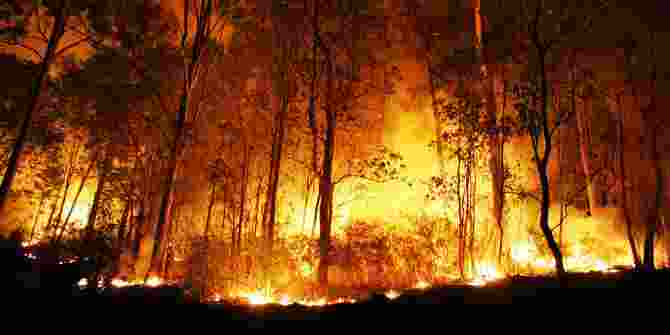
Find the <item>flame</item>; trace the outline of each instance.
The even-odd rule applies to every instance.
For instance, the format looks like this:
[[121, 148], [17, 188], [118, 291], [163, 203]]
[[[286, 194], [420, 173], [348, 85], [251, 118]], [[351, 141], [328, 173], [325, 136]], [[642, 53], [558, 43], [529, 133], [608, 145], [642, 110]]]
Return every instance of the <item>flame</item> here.
[[292, 304], [290, 297], [287, 295], [282, 295], [282, 296], [279, 301], [279, 304], [283, 306], [287, 306]]
[[390, 290], [386, 292], [385, 291], [385, 295], [388, 299], [393, 300], [399, 297], [400, 295], [401, 294], [397, 291], [395, 290]]
[[164, 282], [161, 278], [154, 276], [147, 278], [147, 280], [146, 285], [150, 287], [156, 287], [160, 286], [164, 284]]
[[474, 279], [467, 283], [470, 284], [468, 285], [479, 287], [485, 286], [487, 283], [487, 281], [482, 278], [478, 278]]
[[535, 246], [530, 243], [526, 241], [522, 241], [513, 245], [511, 249], [511, 257], [513, 261], [519, 264], [524, 264], [528, 263], [532, 260], [535, 255], [536, 250]]
[[248, 293], [242, 296], [247, 299], [250, 305], [265, 305], [273, 302], [273, 299], [262, 294], [258, 292]]
[[478, 278], [485, 281], [489, 281], [499, 279], [505, 276], [500, 272], [499, 272], [496, 266], [492, 264], [488, 263], [481, 263], [477, 265], [477, 274]]
[[422, 280], [418, 282], [417, 282], [414, 288], [419, 289], [426, 289], [430, 287], [431, 285], [427, 282]]

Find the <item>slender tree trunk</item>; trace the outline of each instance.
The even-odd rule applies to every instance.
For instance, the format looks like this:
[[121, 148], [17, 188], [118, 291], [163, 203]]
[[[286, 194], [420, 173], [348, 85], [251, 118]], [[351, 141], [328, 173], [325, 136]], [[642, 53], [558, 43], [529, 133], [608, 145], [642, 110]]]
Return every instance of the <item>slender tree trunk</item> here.
[[[212, 12], [212, 0], [202, 0], [201, 5], [201, 11], [197, 15], [197, 25], [191, 48], [191, 54], [187, 63], [187, 68], [184, 77], [184, 83], [174, 129], [174, 137], [171, 144], [168, 168], [162, 189], [159, 217], [154, 232], [154, 242], [152, 250], [149, 270], [145, 275], [145, 282], [151, 274], [157, 275], [160, 271], [162, 244], [161, 240], [164, 234], [165, 225], [169, 222], [174, 196], [174, 183], [176, 179], [178, 161], [182, 150], [185, 125], [188, 114], [188, 106], [199, 62], [199, 58], [206, 46], [205, 42], [208, 37], [207, 29]], [[187, 27], [182, 33], [182, 48], [185, 48], [189, 33]], [[189, 3], [184, 5], [184, 22], [189, 21]]]
[[[656, 84], [657, 67], [655, 61], [652, 65], [651, 96], [650, 106], [642, 110], [643, 125], [649, 132], [649, 149], [655, 177], [655, 194], [653, 206], [648, 214], [647, 221], [647, 228], [644, 246], [644, 256], [643, 265], [645, 270], [652, 271], [655, 269], [655, 240], [659, 225], [659, 214], [663, 204], [662, 204], [664, 192], [664, 178], [661, 163], [661, 156], [657, 146], [658, 138], [658, 126], [650, 115], [657, 115], [657, 108], [656, 97], [657, 93]], [[655, 34], [651, 32], [651, 49], [652, 59], [655, 55]]]
[[619, 148], [620, 152], [619, 163], [619, 168], [621, 187], [621, 209], [626, 229], [626, 234], [633, 259], [636, 268], [640, 268], [641, 264], [640, 256], [638, 250], [635, 236], [633, 232], [633, 223], [629, 212], [626, 185], [625, 156], [626, 149], [625, 151], [624, 137], [625, 133], [624, 126], [624, 111], [621, 102], [621, 96], [617, 96], [617, 105], [620, 114], [618, 122], [619, 134]]
[[0, 221], [4, 218], [7, 205], [8, 196], [15, 176], [18, 168], [18, 163], [29, 134], [34, 114], [45, 78], [48, 76], [49, 69], [55, 55], [58, 44], [64, 34], [67, 19], [66, 10], [70, 0], [59, 1], [54, 13], [55, 20], [47, 46], [45, 55], [40, 65], [40, 69], [37, 77], [33, 82], [30, 93], [30, 99], [25, 111], [21, 125], [11, 154], [0, 187]]
[[129, 219], [130, 214], [131, 216], [131, 209], [132, 203], [130, 200], [126, 200], [122, 214], [120, 219], [119, 226], [117, 233], [115, 245], [115, 254], [113, 259], [111, 279], [115, 277], [121, 272], [121, 263], [122, 255], [125, 250], [124, 246], [126, 246], [126, 239], [128, 235], [126, 231], [128, 227]]
[[132, 243], [132, 249], [133, 263], [137, 262], [139, 256], [141, 241], [144, 236], [143, 232], [146, 221], [147, 215], [145, 209], [144, 201], [140, 200], [140, 206], [138, 212], [137, 217], [134, 224], [134, 231]]
[[282, 149], [285, 135], [286, 121], [289, 105], [288, 96], [289, 92], [288, 65], [288, 47], [282, 39], [283, 25], [284, 25], [280, 17], [274, 23], [274, 44], [279, 52], [273, 60], [275, 67], [272, 74], [274, 111], [276, 111], [273, 132], [272, 152], [269, 177], [269, 181], [266, 198], [266, 208], [264, 214], [264, 246], [263, 261], [266, 275], [270, 269], [272, 262], [272, 255], [275, 233], [278, 188], [282, 156]]
[[124, 207], [120, 221], [119, 227], [117, 232], [117, 236], [118, 246], [120, 250], [124, 244], [125, 246], [125, 241], [128, 235], [129, 217], [131, 214], [131, 209], [132, 203], [130, 200], [126, 200], [126, 203]]
[[47, 193], [43, 192], [40, 198], [40, 200], [36, 210], [33, 216], [31, 232], [29, 238], [28, 242], [32, 243], [36, 230], [38, 219], [44, 203], [47, 197]]
[[239, 255], [241, 248], [241, 239], [243, 227], [244, 223], [246, 219], [246, 206], [248, 185], [249, 177], [249, 163], [250, 149], [245, 144], [244, 156], [244, 160], [242, 170], [241, 188], [240, 197], [239, 215], [238, 220], [238, 225], [237, 236], [235, 237], [236, 243], [236, 251], [235, 255]]
[[276, 127], [274, 130], [272, 154], [268, 187], [266, 199], [266, 209], [264, 214], [265, 218], [264, 222], [265, 248], [264, 256], [267, 262], [271, 256], [275, 233], [276, 208], [279, 178], [282, 156], [282, 146], [284, 139], [286, 116], [288, 105], [287, 97], [279, 96], [279, 108], [276, 119]]
[[259, 217], [262, 222], [264, 215], [262, 212], [264, 212], [261, 207], [261, 199], [263, 182], [263, 178], [260, 177], [256, 188], [255, 213], [255, 218], [253, 226], [251, 230], [251, 236], [248, 238], [256, 239], [257, 235], [257, 230], [259, 222]]
[[[58, 228], [60, 226], [65, 205], [71, 184], [73, 173], [74, 175], [74, 166], [77, 155], [79, 151], [79, 147], [77, 144], [70, 157], [67, 170], [66, 172], [64, 189], [63, 194], [56, 218], [55, 227], [55, 233], [59, 235]], [[51, 225], [51, 220], [48, 224]]]
[[76, 193], [64, 222], [63, 221], [62, 228], [57, 236], [57, 241], [60, 241], [65, 231], [68, 227], [69, 221], [73, 212], [79, 197], [84, 187], [87, 180], [88, 179], [93, 168], [97, 163], [97, 158], [98, 152], [96, 151], [92, 158], [79, 186]]
[[49, 232], [52, 226], [53, 218], [57, 208], [57, 199], [55, 199], [53, 204], [51, 205], [51, 209], [47, 222], [47, 224], [44, 230], [45, 232]]
[[[537, 166], [542, 191], [540, 221], [540, 227], [554, 258], [557, 274], [560, 280], [564, 279], [566, 273], [563, 261], [562, 253], [556, 241], [549, 223], [550, 195], [548, 169], [548, 165], [552, 148], [552, 139], [549, 127], [548, 107], [549, 95], [549, 91], [546, 64], [546, 51], [543, 46], [539, 43], [539, 38], [535, 36], [536, 45], [539, 52], [540, 70], [541, 98], [540, 96], [541, 120], [542, 127], [540, 136], [543, 138], [544, 147], [542, 157], [537, 156], [537, 147], [535, 159]], [[539, 139], [537, 144], [539, 147]]]
[[456, 195], [458, 203], [458, 234], [457, 232], [458, 239], [457, 264], [460, 276], [463, 281], [466, 277], [465, 264], [465, 246], [466, 226], [465, 219], [463, 195], [461, 190], [462, 166], [462, 159], [458, 157], [456, 176]]
[[209, 237], [210, 225], [213, 209], [215, 204], [216, 194], [217, 190], [216, 183], [212, 183], [211, 188], [210, 197], [208, 207], [206, 220], [204, 233], [204, 237], [205, 241], [208, 241]]
[[[332, 176], [335, 142], [336, 116], [336, 112], [330, 102], [324, 109], [326, 116], [326, 136], [324, 144], [324, 151], [322, 171], [320, 181], [320, 187], [319, 192], [321, 200], [319, 212], [320, 216], [319, 253], [318, 281], [321, 288], [328, 288], [328, 270], [330, 262], [329, 257], [330, 239], [332, 224], [333, 198], [333, 185]], [[327, 100], [332, 103], [333, 83], [333, 72], [332, 65], [329, 60], [327, 84]]]
[[[88, 219], [86, 230], [87, 238], [92, 238], [91, 234], [94, 232], [97, 215], [98, 210], [101, 198], [104, 190], [107, 174], [108, 169], [107, 165], [108, 163], [106, 159], [103, 159], [102, 166], [99, 170], [98, 184], [96, 190], [91, 208]], [[126, 214], [126, 212], [123, 213]]]
[[591, 144], [590, 127], [588, 123], [588, 116], [586, 113], [588, 106], [592, 106], [592, 98], [587, 96], [583, 99], [584, 104], [582, 112], [577, 111], [575, 98], [576, 94], [577, 66], [577, 53], [573, 49], [572, 54], [571, 79], [572, 85], [571, 89], [573, 98], [572, 102], [577, 121], [578, 138], [580, 155], [583, 170], [585, 178], [587, 198], [587, 215], [591, 215], [595, 206], [597, 205], [596, 195], [596, 191], [594, 187], [593, 174], [593, 170], [591, 164]]
[[481, 7], [480, 0], [474, 0], [473, 4], [475, 19], [475, 28], [477, 39], [478, 49], [485, 63], [480, 67], [487, 81], [484, 85], [486, 90], [485, 94], [486, 98], [486, 113], [490, 123], [491, 131], [488, 136], [489, 156], [488, 162], [489, 166], [489, 171], [492, 178], [492, 198], [491, 215], [498, 229], [499, 239], [498, 249], [497, 253], [498, 265], [502, 267], [502, 256], [504, 229], [503, 222], [504, 196], [503, 192], [504, 174], [502, 161], [501, 142], [502, 135], [498, 132], [497, 125], [498, 112], [497, 107], [495, 87], [495, 79], [496, 68], [492, 60], [488, 57], [489, 53], [482, 37], [484, 27], [480, 11]]

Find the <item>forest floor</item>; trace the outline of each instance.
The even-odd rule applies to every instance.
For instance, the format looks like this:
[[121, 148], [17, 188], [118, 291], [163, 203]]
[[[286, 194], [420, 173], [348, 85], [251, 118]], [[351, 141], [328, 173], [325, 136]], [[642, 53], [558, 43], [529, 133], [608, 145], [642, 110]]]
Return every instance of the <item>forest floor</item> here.
[[[84, 306], [99, 304], [133, 307], [152, 306], [151, 309], [166, 307], [215, 313], [216, 320], [232, 320], [260, 322], [272, 320], [338, 320], [356, 318], [369, 314], [384, 315], [388, 313], [415, 314], [422, 310], [419, 306], [456, 306], [464, 304], [532, 304], [548, 302], [552, 304], [567, 304], [573, 306], [587, 306], [594, 303], [618, 306], [624, 302], [641, 302], [664, 295], [670, 282], [670, 269], [660, 269], [650, 273], [645, 273], [628, 270], [611, 273], [592, 272], [588, 273], [570, 274], [562, 286], [554, 277], [511, 277], [479, 287], [466, 285], [446, 285], [423, 289], [398, 290], [399, 295], [390, 299], [385, 295], [383, 290], [368, 292], [367, 296], [358, 295], [356, 302], [335, 304], [323, 306], [306, 306], [298, 304], [284, 305], [274, 304], [258, 305], [230, 302], [203, 304], [188, 303], [180, 287], [131, 287], [108, 289], [104, 291], [78, 291], [70, 297], [61, 295], [59, 302], [70, 301], [75, 305]], [[41, 291], [40, 296], [47, 297], [49, 292], [32, 289], [31, 295]]]

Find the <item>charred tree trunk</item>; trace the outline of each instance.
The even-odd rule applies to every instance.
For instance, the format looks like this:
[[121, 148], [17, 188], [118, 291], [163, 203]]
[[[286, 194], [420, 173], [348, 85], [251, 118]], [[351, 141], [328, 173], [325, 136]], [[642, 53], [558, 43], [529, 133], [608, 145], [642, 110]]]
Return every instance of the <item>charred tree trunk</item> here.
[[273, 22], [274, 35], [273, 42], [278, 51], [273, 60], [272, 82], [273, 86], [273, 103], [276, 113], [273, 128], [273, 136], [272, 149], [268, 187], [266, 195], [266, 207], [264, 213], [264, 242], [263, 261], [266, 275], [272, 266], [272, 254], [274, 245], [277, 205], [277, 200], [279, 181], [282, 158], [282, 150], [285, 134], [286, 122], [289, 105], [288, 53], [289, 51], [283, 36], [283, 24], [281, 17], [277, 17], [276, 21]]
[[461, 172], [462, 166], [462, 159], [458, 157], [456, 176], [456, 195], [458, 203], [458, 230], [457, 235], [458, 239], [457, 260], [457, 264], [460, 276], [463, 281], [466, 277], [465, 266], [465, 249], [466, 227], [463, 196], [461, 189], [461, 180], [462, 176]]
[[51, 206], [51, 210], [47, 221], [47, 224], [44, 231], [47, 232], [49, 232], [52, 226], [53, 218], [55, 214], [57, 207], [57, 198]]
[[498, 128], [497, 120], [498, 118], [498, 106], [496, 100], [495, 74], [497, 69], [494, 63], [489, 57], [488, 46], [484, 44], [482, 36], [484, 27], [480, 11], [481, 7], [480, 0], [474, 0], [473, 5], [475, 12], [475, 28], [478, 44], [478, 48], [484, 62], [482, 70], [487, 81], [485, 85], [486, 106], [485, 104], [487, 117], [490, 123], [488, 126], [491, 130], [488, 137], [489, 157], [488, 162], [489, 170], [492, 180], [492, 200], [491, 215], [498, 230], [498, 246], [497, 255], [498, 265], [502, 266], [503, 239], [504, 235], [503, 217], [504, 203], [504, 171], [502, 145], [502, 135]]
[[626, 186], [625, 155], [626, 149], [625, 151], [624, 137], [625, 133], [624, 126], [624, 112], [621, 101], [621, 96], [617, 96], [617, 105], [620, 114], [618, 122], [619, 134], [618, 138], [619, 142], [619, 169], [621, 188], [621, 209], [624, 222], [626, 229], [626, 235], [633, 259], [636, 268], [640, 268], [642, 263], [638, 250], [635, 236], [633, 232], [633, 223], [629, 212]]
[[278, 107], [275, 123], [275, 127], [273, 137], [272, 154], [269, 178], [269, 183], [266, 196], [266, 208], [264, 214], [264, 256], [267, 262], [272, 255], [273, 245], [275, 233], [276, 208], [279, 178], [282, 156], [282, 146], [284, 139], [286, 116], [288, 105], [287, 98], [283, 96], [283, 91], [279, 97]]
[[236, 252], [234, 255], [238, 256], [240, 254], [241, 248], [242, 233], [245, 220], [246, 220], [246, 206], [248, 185], [249, 177], [249, 164], [250, 148], [245, 145], [243, 166], [242, 169], [241, 187], [240, 198], [239, 214], [238, 219], [238, 226], [237, 233], [235, 237], [235, 242]]
[[144, 202], [140, 200], [140, 206], [134, 225], [134, 232], [132, 241], [131, 252], [133, 260], [133, 264], [138, 261], [141, 243], [143, 236], [143, 232], [146, 221], [147, 216], [145, 212]]
[[87, 180], [88, 179], [93, 168], [98, 162], [97, 161], [98, 152], [96, 151], [93, 156], [78, 188], [67, 215], [63, 223], [60, 231], [56, 240], [56, 241], [60, 241], [65, 231], [68, 227], [70, 219], [75, 207], [79, 197], [84, 187]]
[[215, 183], [212, 183], [211, 188], [210, 197], [207, 212], [204, 234], [204, 240], [207, 242], [209, 239], [210, 224], [213, 210], [214, 208], [216, 196], [217, 188]]
[[[149, 269], [145, 276], [145, 282], [151, 274], [156, 275], [160, 272], [162, 241], [165, 226], [170, 220], [170, 212], [172, 207], [174, 195], [174, 184], [176, 179], [178, 160], [182, 150], [185, 125], [188, 114], [188, 106], [201, 54], [205, 47], [209, 32], [209, 24], [213, 5], [211, 0], [202, 0], [200, 12], [196, 15], [196, 30], [194, 35], [191, 50], [191, 54], [187, 63], [187, 68], [184, 77], [184, 84], [174, 128], [174, 137], [171, 145], [166, 176], [161, 192], [161, 201], [158, 220], [154, 232], [154, 242], [152, 250]], [[185, 27], [182, 37], [182, 48], [186, 48], [189, 32]], [[184, 6], [184, 21], [188, 21], [190, 8], [187, 2]]]
[[[91, 238], [95, 228], [96, 219], [101, 197], [103, 193], [107, 176], [108, 166], [108, 160], [103, 159], [102, 165], [99, 172], [98, 183], [89, 215], [86, 230], [87, 238]], [[126, 214], [125, 210], [123, 214]]]
[[[663, 204], [662, 204], [664, 192], [664, 178], [661, 163], [661, 156], [657, 146], [658, 138], [658, 124], [652, 119], [652, 115], [656, 115], [657, 111], [656, 94], [657, 94], [656, 81], [657, 70], [656, 63], [652, 63], [651, 94], [651, 99], [649, 107], [642, 109], [643, 127], [649, 131], [649, 147], [651, 162], [654, 171], [655, 179], [655, 195], [653, 204], [647, 218], [644, 248], [644, 253], [643, 266], [646, 271], [653, 271], [655, 268], [655, 240], [659, 225], [659, 214]], [[651, 48], [652, 60], [655, 55], [655, 34], [651, 32]]]
[[126, 200], [122, 214], [120, 219], [119, 226], [117, 233], [115, 245], [115, 252], [113, 260], [111, 278], [116, 277], [121, 271], [121, 263], [122, 255], [125, 250], [124, 246], [126, 246], [126, 240], [129, 234], [126, 232], [128, 227], [129, 217], [131, 214], [131, 209], [132, 203], [130, 200]]
[[334, 87], [333, 76], [332, 60], [328, 59], [328, 66], [327, 91], [326, 93], [327, 103], [324, 109], [326, 120], [326, 130], [324, 146], [324, 151], [319, 191], [320, 199], [319, 209], [320, 221], [319, 244], [319, 255], [318, 278], [319, 285], [323, 288], [328, 288], [328, 270], [330, 263], [329, 257], [330, 239], [332, 224], [333, 202], [333, 182], [332, 178], [335, 141], [336, 117], [336, 111], [332, 105], [332, 96]]
[[[58, 228], [60, 226], [64, 209], [65, 203], [66, 202], [70, 186], [71, 186], [72, 176], [74, 172], [74, 166], [77, 155], [79, 151], [79, 146], [77, 145], [73, 151], [70, 157], [65, 177], [65, 182], [64, 187], [63, 194], [57, 214], [55, 218], [56, 222], [54, 223], [55, 227], [55, 233], [59, 235]], [[52, 222], [50, 218], [48, 226], [52, 226]]]
[[584, 106], [582, 112], [577, 111], [576, 99], [577, 65], [577, 51], [573, 49], [571, 56], [571, 69], [570, 73], [572, 85], [571, 90], [573, 112], [576, 114], [580, 158], [585, 179], [587, 200], [587, 217], [593, 213], [593, 207], [597, 205], [596, 192], [593, 179], [593, 171], [591, 161], [591, 128], [588, 122], [588, 115], [586, 115], [587, 107], [592, 105], [592, 101], [590, 96], [586, 95], [582, 97]]
[[29, 134], [33, 118], [33, 115], [36, 108], [43, 84], [48, 74], [50, 66], [54, 58], [58, 44], [65, 32], [65, 27], [67, 19], [66, 10], [70, 0], [60, 0], [53, 13], [55, 20], [49, 39], [44, 57], [41, 63], [37, 78], [33, 82], [30, 92], [30, 99], [25, 111], [12, 152], [9, 158], [2, 182], [0, 185], [0, 219], [4, 218], [6, 209], [8, 196], [15, 176], [18, 168], [18, 163]]
[[549, 223], [550, 196], [548, 166], [552, 148], [552, 138], [549, 125], [548, 107], [549, 95], [549, 90], [546, 65], [547, 51], [540, 41], [535, 31], [534, 41], [538, 52], [539, 59], [540, 81], [540, 115], [541, 129], [540, 130], [544, 145], [541, 158], [538, 152], [539, 137], [535, 144], [535, 159], [540, 181], [542, 194], [541, 199], [540, 227], [555, 261], [555, 266], [559, 279], [564, 279], [566, 272], [564, 267], [562, 253], [556, 241]]
[[42, 209], [44, 203], [47, 197], [47, 193], [43, 192], [40, 198], [40, 200], [33, 216], [31, 232], [28, 240], [31, 244], [32, 242], [35, 234], [38, 221], [39, 215]]

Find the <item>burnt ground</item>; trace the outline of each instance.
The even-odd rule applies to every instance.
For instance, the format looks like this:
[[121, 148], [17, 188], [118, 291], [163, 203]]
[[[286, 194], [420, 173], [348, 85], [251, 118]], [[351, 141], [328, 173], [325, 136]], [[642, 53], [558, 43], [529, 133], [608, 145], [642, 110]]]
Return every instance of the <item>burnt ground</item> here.
[[154, 310], [166, 307], [211, 313], [218, 320], [264, 321], [269, 320], [345, 320], [371, 314], [378, 315], [390, 315], [395, 312], [404, 313], [421, 311], [420, 306], [457, 306], [465, 304], [528, 304], [547, 303], [579, 307], [600, 304], [615, 306], [631, 306], [657, 299], [666, 300], [670, 280], [670, 269], [660, 269], [650, 273], [640, 272], [628, 269], [613, 273], [590, 273], [572, 274], [562, 283], [551, 277], [513, 277], [489, 284], [483, 287], [474, 287], [466, 285], [447, 285], [424, 289], [399, 290], [400, 296], [392, 300], [388, 299], [382, 290], [369, 292], [359, 295], [356, 303], [346, 303], [317, 307], [309, 307], [296, 304], [287, 306], [275, 305], [253, 306], [233, 302], [212, 304], [191, 303], [182, 288], [168, 286], [155, 288], [141, 287], [131, 287], [100, 290], [81, 290], [76, 287], [77, 280], [90, 274], [92, 265], [86, 262], [38, 264], [15, 253], [5, 253], [2, 263], [6, 270], [0, 274], [0, 287], [11, 294], [5, 296], [4, 302], [28, 302], [32, 305], [51, 305], [55, 302], [59, 305], [78, 306], [85, 310], [94, 305], [118, 306], [124, 310], [128, 307], [139, 307], [143, 310]]
[[190, 303], [182, 288], [170, 286], [152, 288], [140, 286], [99, 290], [81, 290], [74, 286], [79, 277], [75, 276], [78, 264], [67, 264], [60, 270], [45, 268], [42, 273], [32, 273], [31, 277], [42, 277], [29, 283], [31, 287], [15, 281], [16, 293], [21, 292], [18, 296], [29, 297], [32, 302], [42, 301], [47, 302], [56, 298], [62, 303], [66, 302], [81, 306], [96, 304], [123, 306], [146, 306], [175, 307], [217, 313], [217, 318], [231, 320], [336, 319], [359, 316], [372, 311], [376, 314], [388, 311], [401, 311], [414, 306], [448, 306], [468, 304], [531, 304], [548, 302], [573, 305], [594, 304], [619, 304], [623, 301], [641, 302], [667, 295], [670, 278], [670, 269], [663, 269], [650, 273], [646, 273], [629, 270], [616, 273], [595, 273], [573, 274], [562, 284], [552, 277], [513, 277], [480, 287], [464, 285], [448, 285], [422, 289], [398, 290], [401, 295], [392, 300], [383, 295], [384, 291], [369, 292], [363, 296], [359, 295], [356, 303], [346, 303], [317, 307], [311, 307], [295, 304], [287, 306], [275, 305], [251, 306], [241, 303], [225, 302], [213, 304], [202, 304]]

